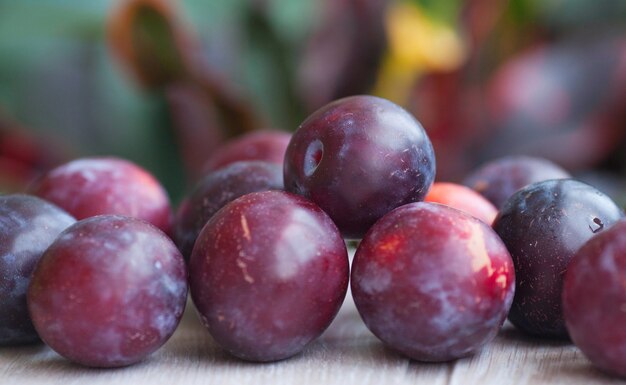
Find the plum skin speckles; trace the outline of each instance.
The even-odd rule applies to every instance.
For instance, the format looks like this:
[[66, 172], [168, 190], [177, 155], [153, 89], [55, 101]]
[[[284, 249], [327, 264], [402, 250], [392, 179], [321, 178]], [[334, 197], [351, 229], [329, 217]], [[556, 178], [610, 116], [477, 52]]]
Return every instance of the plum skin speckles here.
[[251, 361], [274, 361], [287, 358], [300, 352], [306, 344], [318, 337], [328, 326], [338, 311], [347, 291], [349, 268], [346, 246], [333, 222], [319, 207], [302, 197], [282, 191], [269, 191], [247, 194], [229, 203], [213, 216], [199, 234], [189, 263], [191, 296], [203, 323], [218, 344], [234, 356]]
[[352, 266], [351, 287], [357, 309], [369, 329], [387, 345], [411, 358], [422, 361], [447, 361], [469, 355], [494, 338], [505, 319], [513, 298], [515, 277], [511, 258], [504, 245], [490, 227], [483, 222], [461, 211], [439, 204], [422, 202], [409, 204], [396, 209], [379, 220], [366, 235], [357, 250]]
[[83, 365], [95, 367], [116, 367], [129, 365], [141, 360], [161, 346], [172, 335], [182, 316], [187, 298], [186, 267], [181, 255], [171, 240], [161, 231], [147, 222], [135, 218], [107, 215], [88, 218], [78, 222], [64, 231], [45, 252], [33, 275], [27, 294], [28, 306], [35, 328], [45, 343], [62, 356]]
[[591, 186], [573, 179], [558, 179], [545, 181], [532, 184], [518, 191], [506, 201], [494, 222], [493, 227], [506, 245], [514, 261], [517, 281], [516, 293], [509, 315], [509, 320], [520, 330], [536, 336], [554, 338], [568, 338], [567, 332], [563, 318], [561, 297], [564, 274], [574, 253], [589, 239], [597, 233], [609, 227], [623, 216], [623, 211], [607, 196]]
[[421, 125], [411, 114], [392, 102], [374, 96], [354, 96], [335, 101], [317, 110], [304, 121], [293, 135], [286, 152], [284, 166], [284, 181], [286, 190], [304, 196], [319, 205], [333, 220], [346, 238], [361, 238], [375, 221], [391, 210], [404, 204], [423, 200], [435, 176], [435, 157], [431, 142]]
[[595, 236], [579, 249], [573, 258], [565, 274], [563, 292], [563, 310], [566, 326], [572, 340], [595, 365], [606, 372], [626, 378], [626, 328], [626, 291], [624, 287], [626, 280], [626, 220], [622, 219], [605, 231]]

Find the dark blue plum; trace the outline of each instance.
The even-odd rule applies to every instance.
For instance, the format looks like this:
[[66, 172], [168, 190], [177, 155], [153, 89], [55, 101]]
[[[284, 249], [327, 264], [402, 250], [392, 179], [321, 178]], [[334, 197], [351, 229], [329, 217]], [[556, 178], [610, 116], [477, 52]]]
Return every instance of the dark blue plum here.
[[231, 201], [248, 193], [271, 190], [283, 190], [283, 184], [282, 167], [272, 163], [261, 161], [240, 161], [228, 165], [207, 175], [197, 183], [190, 195], [183, 200], [176, 214], [173, 229], [173, 238], [184, 257], [188, 261], [197, 237], [204, 225], [218, 210]]
[[516, 291], [512, 307], [509, 313], [509, 320], [522, 331], [534, 335], [544, 337], [567, 338], [568, 334], [564, 322], [561, 297], [564, 275], [573, 256], [584, 243], [598, 233], [608, 228], [623, 216], [622, 210], [607, 196], [592, 186], [573, 179], [562, 179], [545, 181], [532, 184], [520, 190], [507, 200], [495, 220], [493, 226], [506, 245], [513, 259], [516, 277]]

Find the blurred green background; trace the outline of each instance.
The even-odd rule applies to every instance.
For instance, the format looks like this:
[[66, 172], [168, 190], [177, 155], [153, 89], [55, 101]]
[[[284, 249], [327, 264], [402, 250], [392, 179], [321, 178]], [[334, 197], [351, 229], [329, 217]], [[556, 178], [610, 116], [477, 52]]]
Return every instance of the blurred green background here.
[[[439, 179], [457, 181], [479, 163], [504, 154], [523, 153], [551, 158], [583, 178], [589, 178], [623, 202], [626, 167], [626, 0], [466, 0], [360, 0], [100, 1], [56, 0], [0, 0], [0, 179], [4, 191], [21, 190], [35, 175], [70, 158], [91, 155], [115, 155], [131, 159], [154, 173], [177, 202], [197, 176], [183, 158], [186, 152], [211, 151], [224, 141], [249, 129], [270, 128], [292, 131], [312, 111], [331, 100], [356, 93], [370, 93], [388, 98], [411, 110], [424, 125], [436, 147]], [[153, 35], [151, 43], [166, 54], [184, 57], [193, 69], [145, 87], [129, 59], [118, 53], [109, 35], [115, 11], [134, 4], [155, 8], [156, 21], [145, 17], [135, 23]], [[214, 120], [195, 118], [194, 125], [219, 133], [213, 141], [190, 144], [180, 139], [190, 123], [179, 116], [195, 116], [186, 108], [214, 111], [223, 118]], [[244, 120], [227, 120], [232, 104], [251, 112], [253, 123], [246, 129]], [[195, 43], [173, 50], [165, 43], [174, 36], [189, 38]], [[27, 157], [15, 149], [16, 137], [25, 136], [24, 148], [33, 153]], [[190, 97], [194, 103], [184, 104], [196, 88], [208, 98]], [[158, 4], [168, 4], [169, 13], [162, 14]], [[188, 97], [180, 102], [181, 88]]]

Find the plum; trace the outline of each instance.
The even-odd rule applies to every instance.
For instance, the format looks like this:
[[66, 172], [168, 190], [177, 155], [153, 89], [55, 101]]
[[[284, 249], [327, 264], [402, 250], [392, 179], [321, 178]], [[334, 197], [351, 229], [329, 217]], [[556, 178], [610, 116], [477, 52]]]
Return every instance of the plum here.
[[510, 321], [519, 329], [529, 334], [543, 337], [564, 338], [568, 336], [563, 317], [561, 296], [563, 284], [563, 277], [574, 254], [583, 244], [597, 233], [609, 227], [623, 216], [622, 210], [607, 196], [588, 184], [572, 179], [562, 179], [539, 182], [528, 186], [518, 191], [506, 201], [494, 222], [493, 227], [506, 245], [514, 261], [517, 281], [516, 293], [509, 315]]
[[226, 205], [212, 217], [199, 234], [189, 263], [191, 296], [203, 323], [218, 344], [235, 356], [249, 361], [275, 361], [295, 355], [327, 328], [338, 311], [347, 291], [349, 268], [346, 246], [335, 224], [318, 206], [302, 197], [282, 191], [265, 191], [245, 195]]
[[72, 216], [55, 205], [34, 196], [16, 194], [0, 196], [0, 345], [15, 345], [36, 342], [40, 340], [33, 326], [28, 312], [26, 296], [28, 286], [32, 273], [44, 252], [60, 233], [76, 221]]
[[282, 166], [286, 149], [291, 138], [291, 134], [286, 132], [274, 130], [261, 130], [251, 132], [234, 139], [226, 143], [211, 154], [204, 165], [205, 172], [212, 172], [237, 161], [251, 161], [255, 160], [278, 164]]
[[387, 100], [372, 96], [354, 96], [335, 101], [321, 108], [308, 117], [293, 135], [286, 152], [284, 168], [285, 190], [308, 197], [328, 213], [346, 238], [360, 238], [382, 216], [393, 209], [404, 204], [423, 200], [435, 177], [435, 159], [432, 145], [426, 133], [418, 121], [409, 113], [397, 105]]
[[562, 179], [569, 178], [570, 174], [558, 165], [546, 159], [536, 157], [524, 156], [505, 156], [507, 157], [498, 158], [486, 163], [468, 175], [464, 181], [464, 184], [472, 188], [481, 194], [499, 209], [508, 198], [520, 189], [530, 184], [551, 179]]
[[626, 322], [626, 292], [624, 286], [626, 279], [626, 220], [622, 219], [607, 230], [590, 239], [574, 256], [565, 274], [563, 290], [563, 312], [567, 329], [572, 340], [596, 366], [607, 372], [626, 378], [626, 331], [623, 326]]
[[172, 234], [174, 240], [188, 262], [196, 239], [202, 228], [211, 217], [223, 206], [233, 200], [248, 193], [269, 190], [283, 190], [283, 183], [282, 166], [262, 161], [239, 161], [231, 164], [209, 174], [199, 181], [191, 193], [182, 202], [175, 216]]
[[169, 198], [166, 192], [159, 182], [147, 171], [135, 164], [127, 160], [111, 157], [77, 158], [46, 173], [31, 189], [33, 194], [43, 198], [55, 204], [64, 209], [79, 220], [102, 214], [114, 214], [135, 217], [148, 221], [167, 233], [170, 229], [172, 217]]
[[357, 249], [352, 266], [351, 287], [356, 306], [367, 327], [388, 346], [415, 360], [426, 361], [447, 361], [466, 356], [476, 351], [494, 338], [505, 320], [514, 295], [515, 281], [513, 262], [505, 246], [489, 225], [461, 211], [436, 203], [418, 202], [397, 208], [380, 219], [365, 236]]
[[477, 218], [490, 225], [491, 225], [498, 212], [495, 206], [477, 192], [465, 186], [453, 183], [445, 182], [435, 182], [432, 186], [424, 200], [426, 202], [430, 202], [443, 204], [465, 212]]
[[79, 221], [64, 231], [45, 252], [35, 270], [27, 294], [28, 306], [35, 328], [45, 343], [62, 356], [83, 365], [95, 367], [116, 367], [130, 365], [143, 359], [166, 342], [175, 330], [183, 314], [187, 297], [187, 274], [184, 260], [173, 242], [159, 229], [141, 219], [112, 215], [101, 215]]

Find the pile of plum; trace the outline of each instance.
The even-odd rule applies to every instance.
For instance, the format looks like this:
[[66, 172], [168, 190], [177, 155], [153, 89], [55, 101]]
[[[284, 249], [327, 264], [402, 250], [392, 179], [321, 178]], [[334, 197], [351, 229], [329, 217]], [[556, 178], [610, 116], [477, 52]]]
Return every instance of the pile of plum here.
[[[523, 332], [546, 338], [571, 338], [597, 367], [626, 377], [626, 261], [626, 222], [623, 211], [606, 195], [587, 184], [571, 179], [567, 172], [547, 160], [519, 156], [496, 159], [469, 175], [463, 185], [435, 181], [435, 153], [425, 130], [409, 112], [386, 100], [370, 96], [355, 96], [333, 102], [310, 115], [293, 135], [259, 132], [234, 142], [207, 163], [208, 174], [201, 179], [172, 216], [167, 193], [149, 173], [124, 159], [88, 158], [72, 161], [49, 172], [32, 187], [29, 195], [0, 196], [0, 345], [11, 345], [44, 341], [56, 352], [78, 363], [99, 368], [132, 365], [160, 347], [174, 333], [185, 308], [188, 288], [201, 320], [217, 343], [233, 355], [250, 361], [275, 361], [295, 355], [327, 328], [341, 307], [350, 283], [355, 305], [367, 327], [389, 347], [419, 361], [448, 361], [472, 354], [494, 338], [507, 318]], [[346, 240], [360, 240], [350, 266]]]

